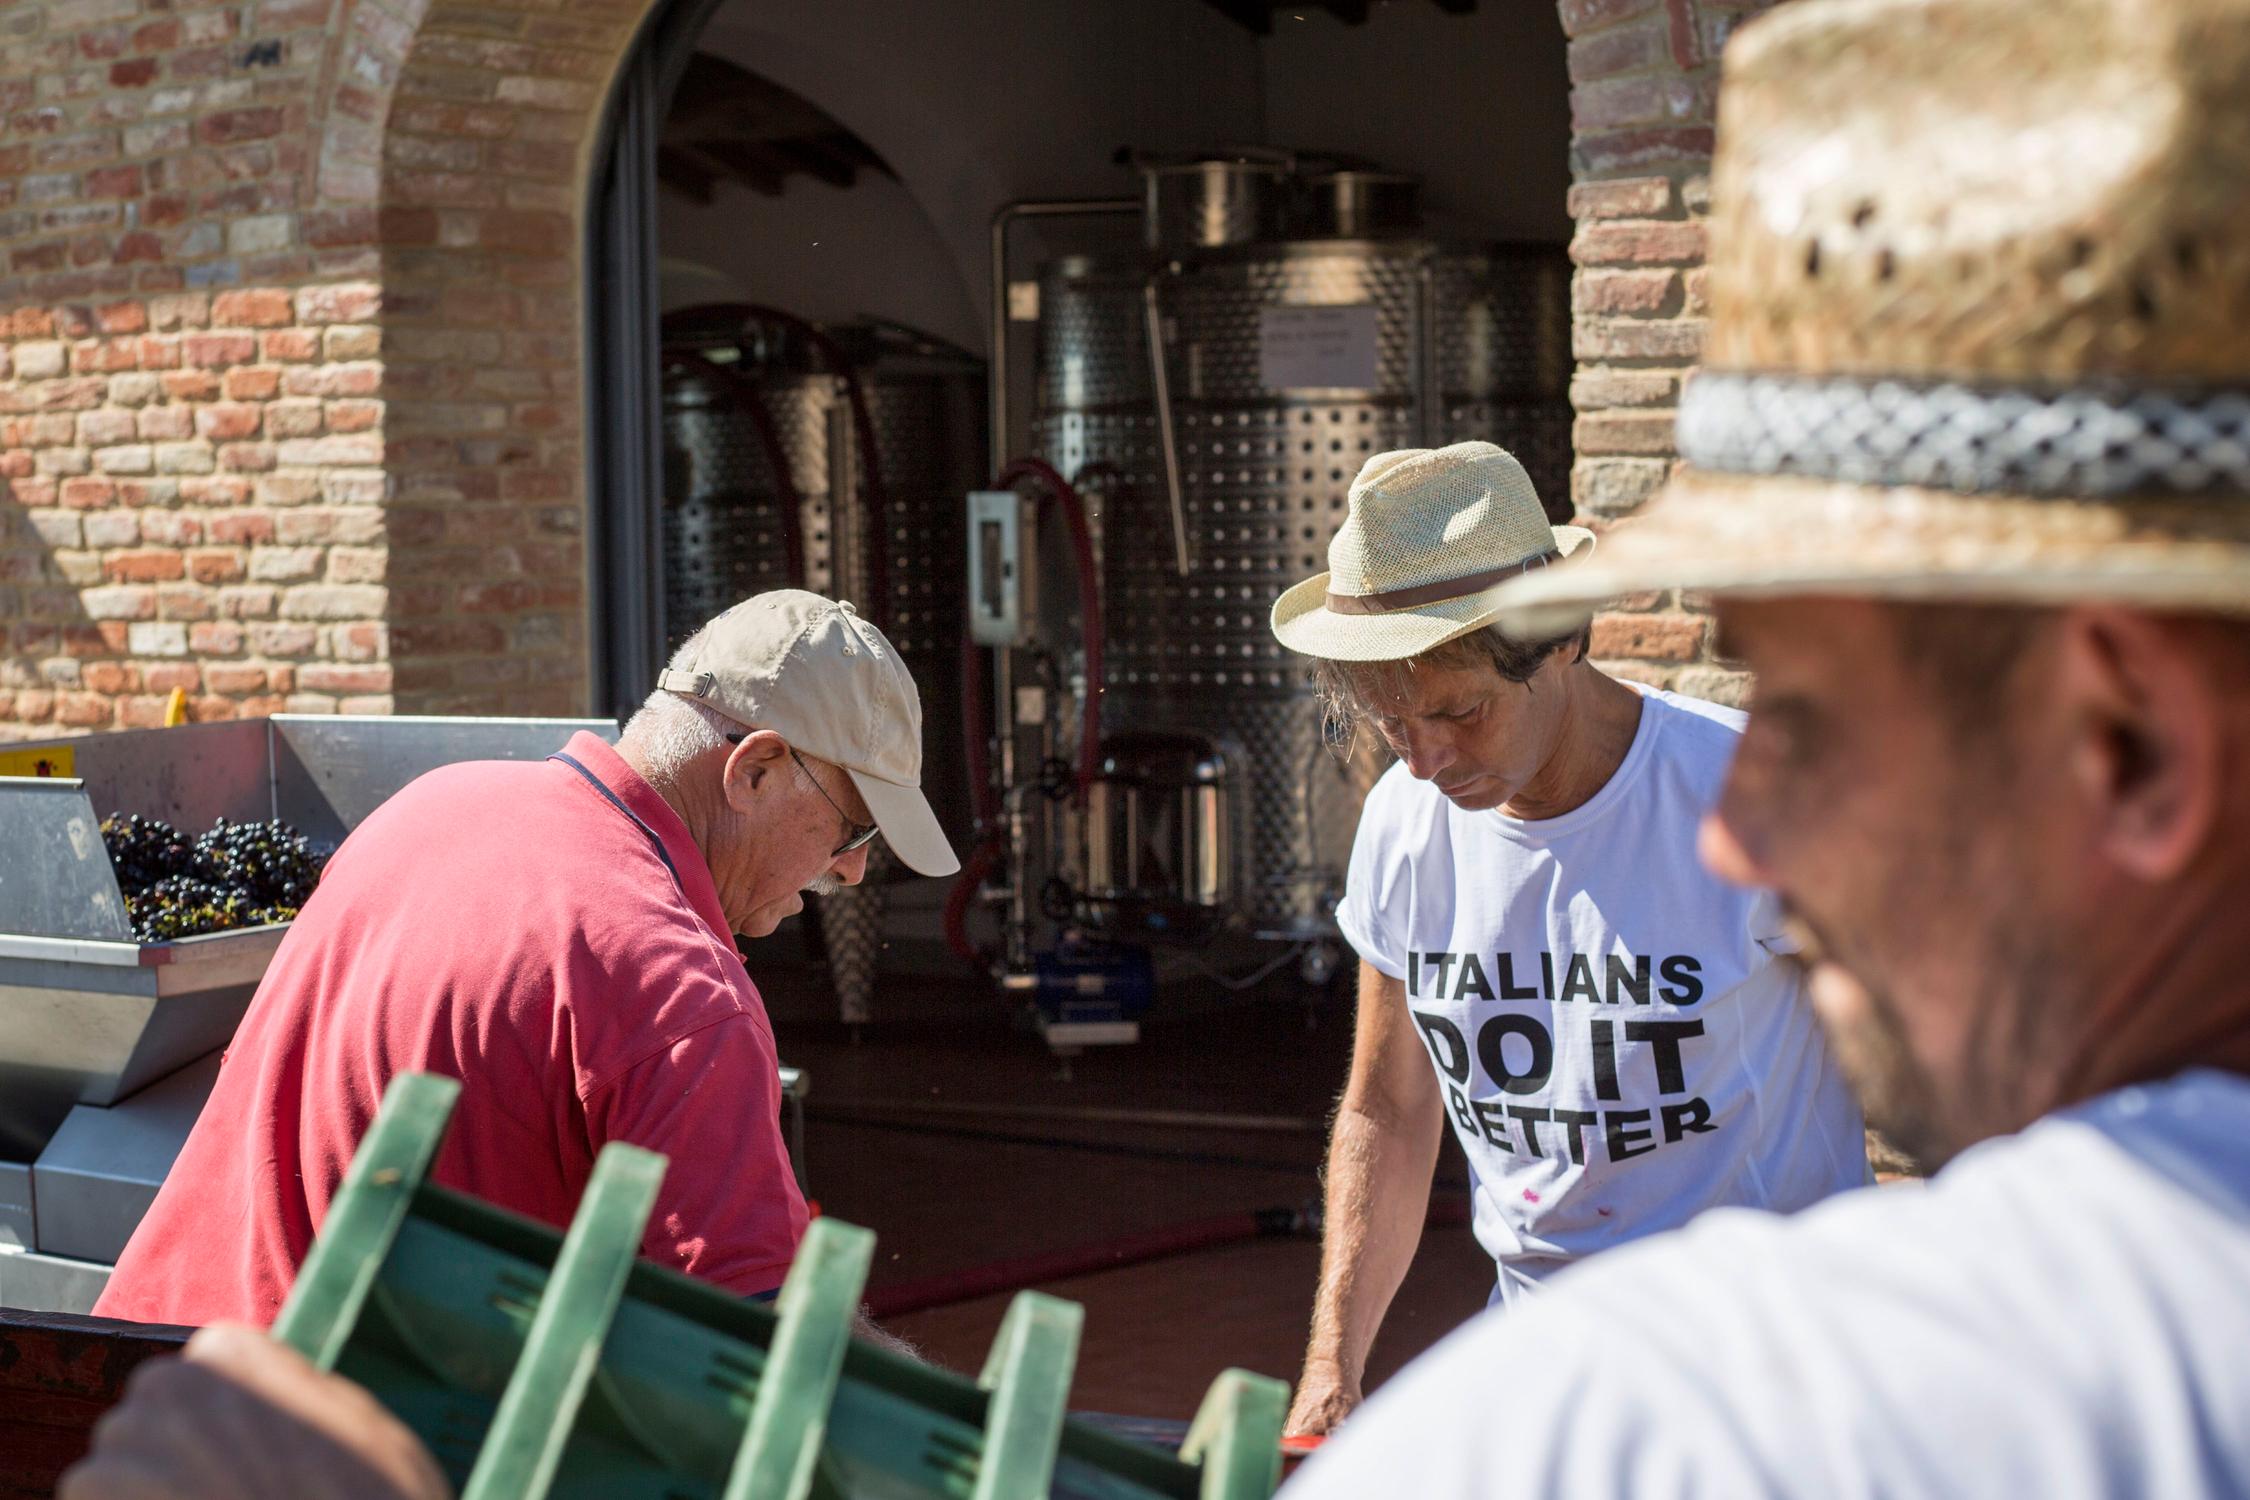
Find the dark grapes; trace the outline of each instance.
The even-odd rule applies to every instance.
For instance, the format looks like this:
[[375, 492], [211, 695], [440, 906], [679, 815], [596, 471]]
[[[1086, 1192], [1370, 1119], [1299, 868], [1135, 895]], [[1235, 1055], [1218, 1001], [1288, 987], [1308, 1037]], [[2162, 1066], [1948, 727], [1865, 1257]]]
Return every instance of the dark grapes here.
[[212, 829], [191, 841], [160, 820], [129, 814], [104, 819], [101, 832], [116, 870], [136, 939], [155, 943], [198, 934], [292, 920], [311, 894], [326, 858], [301, 834], [281, 821], [234, 823], [222, 817]]

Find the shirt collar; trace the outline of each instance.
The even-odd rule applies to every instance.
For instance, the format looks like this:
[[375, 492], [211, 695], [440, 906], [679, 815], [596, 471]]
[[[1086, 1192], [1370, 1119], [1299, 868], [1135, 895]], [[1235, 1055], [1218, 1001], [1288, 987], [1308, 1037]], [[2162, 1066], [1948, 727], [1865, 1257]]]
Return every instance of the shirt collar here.
[[684, 893], [694, 911], [731, 946], [731, 926], [724, 914], [706, 858], [671, 805], [603, 739], [587, 730], [576, 733], [565, 749], [658, 836], [678, 873]]

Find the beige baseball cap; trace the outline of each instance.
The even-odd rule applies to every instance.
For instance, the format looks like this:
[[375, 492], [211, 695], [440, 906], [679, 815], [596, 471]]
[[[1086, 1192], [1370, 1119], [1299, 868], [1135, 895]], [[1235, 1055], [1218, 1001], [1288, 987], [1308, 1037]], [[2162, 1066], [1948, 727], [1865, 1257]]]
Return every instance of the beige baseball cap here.
[[801, 590], [785, 589], [760, 594], [738, 603], [706, 624], [693, 656], [660, 673], [658, 687], [693, 699], [746, 727], [772, 730], [800, 751], [843, 767], [861, 794], [887, 843], [907, 866], [925, 877], [957, 873], [960, 864], [920, 787], [922, 717], [917, 686], [889, 640], [850, 605]]

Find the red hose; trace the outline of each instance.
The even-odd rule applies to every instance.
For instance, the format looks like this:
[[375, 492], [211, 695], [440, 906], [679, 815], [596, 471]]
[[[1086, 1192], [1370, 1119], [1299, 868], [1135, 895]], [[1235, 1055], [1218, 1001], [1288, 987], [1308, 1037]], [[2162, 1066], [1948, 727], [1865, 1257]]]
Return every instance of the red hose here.
[[1100, 586], [1089, 520], [1082, 500], [1075, 488], [1044, 460], [1022, 456], [1005, 467], [997, 478], [997, 488], [1010, 488], [1026, 478], [1036, 479], [1063, 509], [1070, 533], [1078, 584], [1086, 691], [1083, 697], [1077, 783], [1081, 799], [1096, 778], [1101, 737], [1100, 708], [1104, 684], [1105, 627]]
[[[1050, 1283], [1104, 1270], [1290, 1231], [1286, 1224], [1268, 1228], [1267, 1219], [1278, 1211], [1237, 1212], [1126, 1235], [1117, 1239], [1024, 1256], [901, 1283], [871, 1292], [866, 1301], [870, 1315], [878, 1320], [1044, 1283]], [[1300, 1217], [1292, 1210], [1279, 1210], [1283, 1220]]]
[[[1253, 1239], [1317, 1234], [1316, 1221], [1304, 1208], [1269, 1208], [1220, 1215], [1128, 1234], [1115, 1239], [1021, 1256], [896, 1284], [872, 1291], [866, 1299], [869, 1315], [878, 1321], [932, 1308]], [[1431, 1227], [1451, 1227], [1469, 1220], [1466, 1195], [1451, 1194], [1432, 1202], [1426, 1223]]]
[[805, 580], [805, 550], [802, 523], [802, 499], [794, 485], [788, 456], [757, 383], [736, 369], [713, 360], [699, 350], [675, 349], [665, 357], [676, 365], [689, 366], [719, 383], [748, 417], [766, 453], [774, 485], [783, 540], [785, 575], [790, 586], [802, 588]]
[[[1084, 695], [1076, 783], [1082, 801], [1097, 774], [1100, 739], [1100, 697], [1103, 682], [1104, 618], [1090, 524], [1084, 504], [1076, 489], [1045, 461], [1025, 456], [1008, 464], [995, 479], [995, 488], [1012, 488], [1027, 478], [1037, 481], [1050, 499], [1062, 507], [1071, 538], [1074, 568], [1077, 575], [1087, 691]], [[964, 749], [981, 840], [955, 879], [946, 904], [944, 931], [949, 948], [967, 964], [982, 966], [966, 927], [967, 913], [979, 886], [1003, 852], [997, 825], [1002, 811], [993, 785], [985, 732], [998, 713], [984, 708], [983, 653], [964, 624], [962, 670]]]
[[972, 968], [982, 968], [982, 959], [967, 932], [968, 911], [983, 881], [1004, 851], [997, 838], [987, 836], [972, 849], [950, 888], [944, 912], [943, 929], [946, 942], [955, 955]]

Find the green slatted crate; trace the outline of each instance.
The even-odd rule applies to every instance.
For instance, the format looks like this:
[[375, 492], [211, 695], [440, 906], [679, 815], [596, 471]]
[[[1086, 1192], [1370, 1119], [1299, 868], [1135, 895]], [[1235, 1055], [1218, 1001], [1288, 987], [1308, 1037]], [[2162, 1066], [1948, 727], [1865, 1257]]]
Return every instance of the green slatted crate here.
[[466, 1500], [720, 1500], [1155, 1500], [1264, 1500], [1276, 1487], [1286, 1386], [1235, 1370], [1216, 1380], [1178, 1458], [1064, 1418], [1083, 1311], [1074, 1304], [1027, 1292], [1013, 1302], [979, 1381], [972, 1382], [849, 1338], [875, 1241], [871, 1232], [825, 1218], [812, 1225], [778, 1301], [769, 1309], [635, 1258], [665, 1160], [624, 1145], [606, 1147], [568, 1235], [424, 1182], [460, 1086], [450, 1079], [410, 1074], [392, 1084], [273, 1331], [316, 1362], [365, 1384], [427, 1442]]

